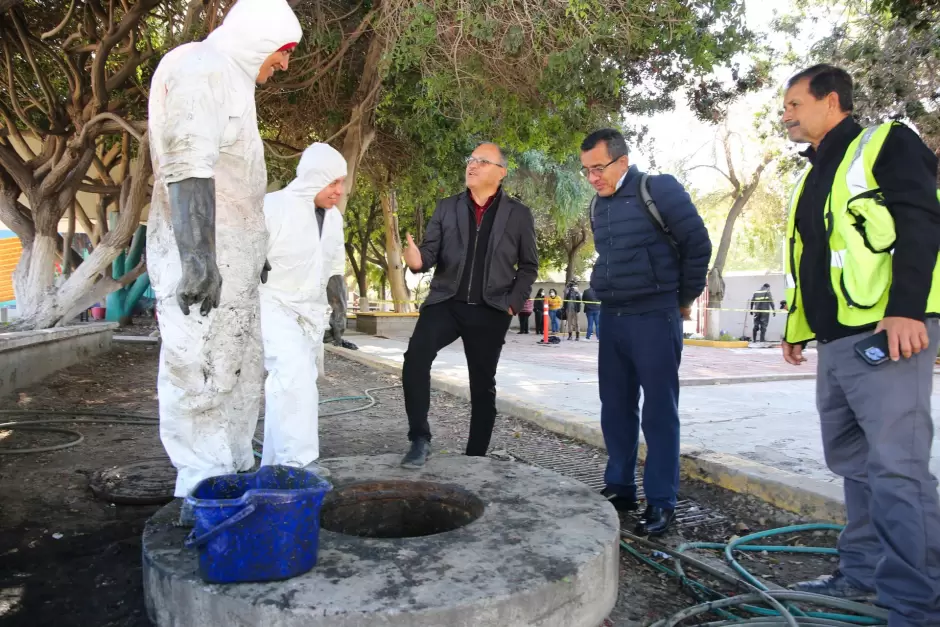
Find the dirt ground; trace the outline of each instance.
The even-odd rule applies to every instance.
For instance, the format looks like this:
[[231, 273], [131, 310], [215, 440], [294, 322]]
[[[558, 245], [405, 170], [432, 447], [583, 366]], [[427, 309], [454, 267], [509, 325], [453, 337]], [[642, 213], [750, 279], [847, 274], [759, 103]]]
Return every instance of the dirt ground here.
[[[115, 505], [96, 499], [87, 486], [93, 472], [143, 459], [165, 457], [155, 426], [63, 424], [84, 434], [83, 443], [61, 451], [28, 455], [0, 455], [0, 626], [144, 627], [149, 624], [144, 610], [141, 581], [140, 538], [145, 521], [158, 507]], [[157, 345], [116, 344], [112, 352], [87, 363], [63, 371], [0, 402], [0, 409], [132, 412], [156, 417]], [[400, 389], [375, 392], [377, 406], [357, 413], [321, 418], [322, 458], [404, 451], [407, 427]], [[622, 552], [619, 600], [606, 625], [644, 626], [694, 603], [674, 581]], [[709, 486], [685, 482], [682, 496], [723, 513], [726, 522], [667, 536], [666, 543], [674, 546], [686, 541], [725, 541], [736, 535], [797, 522], [795, 518], [759, 502]], [[435, 455], [462, 453], [469, 422], [469, 403], [445, 394], [434, 392], [431, 408]], [[360, 395], [364, 389], [396, 384], [398, 378], [328, 355], [325, 375], [320, 380], [321, 398]], [[758, 554], [741, 558], [746, 567], [780, 585], [830, 572], [835, 567], [827, 557], [779, 558]], [[506, 450], [515, 442], [541, 442], [582, 450], [589, 447], [503, 416], [497, 420], [491, 451]], [[0, 448], [58, 444], [69, 439], [67, 435], [0, 431]], [[833, 536], [808, 534], [780, 539], [815, 546], [832, 546]], [[356, 407], [361, 401], [325, 404], [325, 412]], [[630, 519], [624, 518], [624, 528], [633, 527]]]

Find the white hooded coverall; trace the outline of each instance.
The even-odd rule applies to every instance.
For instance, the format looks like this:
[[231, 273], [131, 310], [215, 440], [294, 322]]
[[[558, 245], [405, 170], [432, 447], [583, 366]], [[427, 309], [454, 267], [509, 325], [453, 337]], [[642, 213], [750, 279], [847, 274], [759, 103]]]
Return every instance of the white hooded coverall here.
[[271, 267], [266, 283], [260, 286], [264, 361], [268, 373], [265, 385], [265, 420], [262, 465], [276, 464], [303, 467], [319, 458], [318, 421], [317, 358], [322, 348], [328, 304], [326, 289], [330, 277], [345, 274], [345, 255], [342, 213], [334, 207], [325, 210], [321, 235], [316, 215], [315, 196], [333, 181], [347, 175], [347, 164], [340, 153], [327, 144], [317, 143], [304, 150], [297, 169], [297, 178], [284, 189], [267, 195], [264, 202], [264, 217], [269, 234], [267, 258]]
[[[256, 114], [255, 83], [264, 59], [284, 46], [301, 40], [301, 26], [285, 0], [238, 0], [221, 25], [203, 41], [179, 46], [164, 57], [153, 76], [149, 105], [149, 128], [155, 183], [148, 221], [147, 262], [155, 294], [162, 344], [157, 385], [162, 443], [178, 473], [174, 495], [184, 497], [204, 478], [253, 468], [251, 441], [259, 414], [262, 368], [258, 286], [267, 246], [262, 209], [267, 176]], [[216, 194], [216, 259], [222, 282], [220, 305], [203, 318], [197, 306], [184, 316], [175, 296], [182, 273], [180, 256], [173, 230], [167, 185], [192, 178], [214, 178]]]

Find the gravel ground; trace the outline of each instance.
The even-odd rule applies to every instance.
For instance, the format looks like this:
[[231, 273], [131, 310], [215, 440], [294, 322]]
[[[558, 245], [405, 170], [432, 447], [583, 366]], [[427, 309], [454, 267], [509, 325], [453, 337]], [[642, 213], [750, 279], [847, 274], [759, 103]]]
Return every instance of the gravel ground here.
[[[88, 488], [88, 478], [95, 470], [165, 456], [154, 427], [82, 424], [74, 427], [85, 435], [84, 443], [62, 451], [31, 455], [0, 455], [0, 625], [135, 627], [146, 626], [140, 577], [140, 536], [144, 523], [157, 507], [114, 505], [95, 499]], [[136, 412], [156, 416], [156, 346], [116, 345], [111, 353], [58, 373], [0, 402], [4, 409], [56, 409]], [[400, 388], [375, 392], [378, 404], [363, 411], [320, 420], [322, 458], [405, 451], [407, 426]], [[664, 542], [673, 546], [685, 541], [725, 541], [736, 535], [800, 521], [758, 501], [702, 484], [685, 482], [682, 496], [723, 514], [724, 522], [669, 535]], [[606, 625], [645, 626], [693, 603], [670, 578], [622, 553], [619, 600]], [[469, 403], [448, 395], [434, 392], [431, 407], [434, 455], [461, 454], [469, 424]], [[397, 384], [397, 378], [328, 354], [325, 373], [319, 382], [321, 398], [360, 395], [365, 389]], [[744, 565], [779, 585], [828, 573], [835, 566], [825, 557], [778, 558], [758, 554], [742, 558]], [[543, 444], [559, 451], [590, 452], [591, 448], [505, 416], [498, 419], [490, 451], [507, 451], [520, 443]], [[0, 447], [10, 448], [66, 441], [68, 436], [0, 431]], [[786, 541], [832, 547], [833, 535], [786, 537]], [[356, 401], [325, 405], [331, 411], [362, 405]], [[632, 527], [631, 519], [624, 519], [625, 528]]]

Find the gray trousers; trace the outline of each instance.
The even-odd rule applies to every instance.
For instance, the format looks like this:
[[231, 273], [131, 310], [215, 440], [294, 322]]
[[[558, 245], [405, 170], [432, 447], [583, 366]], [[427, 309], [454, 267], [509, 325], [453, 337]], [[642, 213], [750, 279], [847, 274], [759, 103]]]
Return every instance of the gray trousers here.
[[934, 364], [940, 342], [940, 325], [937, 320], [928, 320], [930, 348], [911, 358], [871, 367], [854, 352], [854, 344], [870, 334], [865, 333], [818, 346], [817, 401], [826, 460], [830, 470], [844, 478], [847, 524], [839, 539], [840, 571], [856, 586], [877, 592], [878, 604], [890, 609], [889, 627], [940, 626], [940, 504], [937, 481], [928, 468], [934, 429], [930, 411]]

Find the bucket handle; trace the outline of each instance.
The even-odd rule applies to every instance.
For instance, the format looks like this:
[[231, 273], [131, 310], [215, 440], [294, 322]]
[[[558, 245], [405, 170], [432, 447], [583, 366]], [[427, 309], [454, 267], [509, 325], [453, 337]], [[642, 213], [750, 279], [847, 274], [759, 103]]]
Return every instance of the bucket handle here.
[[252, 514], [257, 507], [253, 504], [248, 504], [247, 506], [235, 514], [209, 530], [200, 536], [195, 535], [195, 530], [191, 531], [184, 543], [185, 548], [192, 549], [204, 545], [224, 530], [240, 522]]

